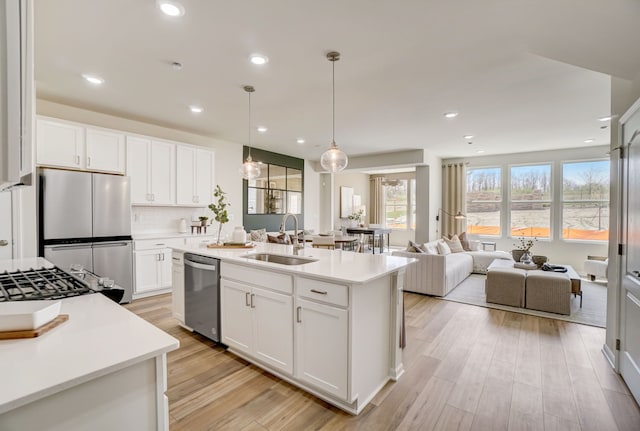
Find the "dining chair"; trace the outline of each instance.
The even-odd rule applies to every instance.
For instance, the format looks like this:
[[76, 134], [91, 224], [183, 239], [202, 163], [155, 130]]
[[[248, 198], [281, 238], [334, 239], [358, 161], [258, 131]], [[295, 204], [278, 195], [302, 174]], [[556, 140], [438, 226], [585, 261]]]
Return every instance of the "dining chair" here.
[[312, 247], [317, 248], [324, 248], [334, 250], [335, 248], [335, 241], [334, 236], [313, 236], [312, 241]]

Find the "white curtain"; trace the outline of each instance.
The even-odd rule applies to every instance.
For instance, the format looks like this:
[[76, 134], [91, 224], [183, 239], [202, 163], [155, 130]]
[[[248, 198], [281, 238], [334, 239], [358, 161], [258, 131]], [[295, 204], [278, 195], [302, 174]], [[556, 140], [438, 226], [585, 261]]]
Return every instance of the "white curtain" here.
[[443, 187], [442, 192], [442, 211], [440, 211], [440, 224], [442, 228], [441, 235], [458, 234], [464, 230], [465, 220], [457, 220], [453, 217], [459, 212], [466, 214], [466, 167], [464, 163], [457, 163], [455, 164], [448, 164], [442, 166], [443, 179], [442, 183]]
[[383, 225], [385, 221], [384, 198], [384, 186], [382, 185], [383, 179], [382, 177], [370, 177], [370, 207], [369, 224], [379, 224]]

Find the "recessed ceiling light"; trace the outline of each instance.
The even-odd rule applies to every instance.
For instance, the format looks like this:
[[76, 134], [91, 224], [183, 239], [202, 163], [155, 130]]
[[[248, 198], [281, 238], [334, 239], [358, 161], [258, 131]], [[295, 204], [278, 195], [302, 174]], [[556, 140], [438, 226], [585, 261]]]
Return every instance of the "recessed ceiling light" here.
[[449, 112], [442, 114], [447, 118], [454, 118], [458, 116], [460, 114], [457, 112]]
[[84, 75], [82, 75], [84, 79], [92, 84], [99, 85], [103, 84], [104, 83], [104, 79], [94, 75], [82, 74]]
[[201, 113], [203, 112], [203, 108], [198, 106], [192, 105], [188, 107], [190, 109], [192, 113]]
[[268, 128], [264, 126], [258, 126], [257, 129], [258, 132], [263, 133], [267, 132], [268, 130]]
[[598, 121], [604, 122], [609, 121], [614, 117], [610, 116], [604, 116], [599, 118], [598, 117]]
[[467, 140], [474, 138], [474, 135], [464, 135], [463, 138]]
[[593, 143], [595, 140], [591, 138], [587, 139], [586, 140], [585, 138], [584, 143]]
[[477, 150], [476, 153], [481, 154], [485, 152], [485, 150]]
[[295, 141], [299, 144], [303, 144], [305, 143], [305, 139], [299, 138]]
[[158, 6], [163, 13], [169, 16], [176, 17], [184, 15], [185, 11], [184, 7], [179, 3], [173, 0], [158, 0], [157, 2]]
[[263, 65], [267, 63], [268, 63], [268, 57], [265, 56], [260, 54], [251, 54], [249, 58], [251, 62], [252, 63], [258, 65]]

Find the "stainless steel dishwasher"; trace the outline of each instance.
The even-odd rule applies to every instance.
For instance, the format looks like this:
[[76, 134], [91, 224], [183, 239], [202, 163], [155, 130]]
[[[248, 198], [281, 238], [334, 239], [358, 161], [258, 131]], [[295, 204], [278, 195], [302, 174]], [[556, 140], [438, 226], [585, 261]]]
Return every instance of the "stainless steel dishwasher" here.
[[198, 255], [190, 253], [185, 253], [184, 257], [185, 273], [185, 324], [196, 332], [216, 342], [220, 342], [220, 263], [218, 259]]

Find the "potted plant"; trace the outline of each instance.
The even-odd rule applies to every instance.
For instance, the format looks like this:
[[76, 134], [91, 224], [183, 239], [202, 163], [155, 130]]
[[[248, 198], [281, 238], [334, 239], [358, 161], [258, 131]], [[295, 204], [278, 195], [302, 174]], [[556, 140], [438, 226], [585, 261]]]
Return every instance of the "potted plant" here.
[[348, 216], [348, 219], [352, 221], [352, 224], [356, 225], [354, 227], [360, 224], [362, 216], [364, 212], [363, 208], [358, 210]]
[[231, 205], [226, 202], [226, 194], [218, 184], [216, 187], [214, 193], [215, 202], [211, 203], [208, 207], [215, 215], [214, 220], [218, 222], [219, 224], [217, 243], [220, 244], [220, 238], [223, 224], [228, 222], [229, 218], [227, 210], [227, 207]]
[[537, 238], [535, 237], [527, 239], [526, 240], [524, 236], [520, 236], [517, 243], [513, 243], [516, 249], [512, 250], [512, 255], [516, 261], [519, 261], [525, 263], [531, 263], [531, 249], [537, 240]]
[[200, 216], [199, 219], [201, 223], [202, 226], [206, 226], [207, 224], [208, 217], [206, 216]]

